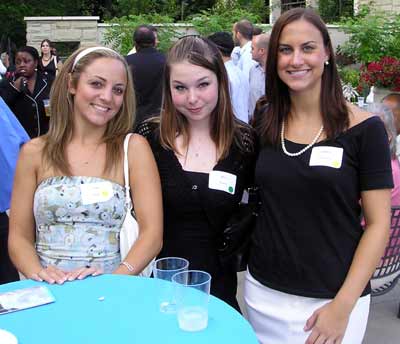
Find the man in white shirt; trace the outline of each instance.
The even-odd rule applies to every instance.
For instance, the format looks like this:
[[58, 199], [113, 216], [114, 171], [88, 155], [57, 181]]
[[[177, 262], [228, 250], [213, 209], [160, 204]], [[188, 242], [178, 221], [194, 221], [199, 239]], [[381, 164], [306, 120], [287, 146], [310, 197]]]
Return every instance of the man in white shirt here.
[[247, 77], [244, 74], [234, 63], [231, 58], [231, 54], [234, 47], [234, 43], [231, 35], [227, 32], [218, 32], [208, 37], [218, 48], [221, 53], [228, 76], [229, 82], [229, 90], [233, 111], [236, 117], [242, 121], [248, 123], [248, 105], [249, 85]]
[[234, 60], [238, 58], [239, 52], [240, 54], [236, 64], [244, 73], [249, 81], [249, 77], [250, 69], [255, 65], [255, 61], [253, 61], [251, 54], [251, 42], [253, 34], [253, 26], [250, 21], [246, 20], [242, 20], [233, 24], [232, 34], [235, 45], [241, 46], [239, 51], [236, 47], [231, 56]]
[[249, 117], [252, 118], [256, 104], [259, 98], [265, 94], [265, 77], [267, 56], [269, 40], [269, 34], [262, 34], [253, 36], [252, 43], [252, 59], [258, 63], [251, 68], [249, 78], [250, 93], [249, 96]]

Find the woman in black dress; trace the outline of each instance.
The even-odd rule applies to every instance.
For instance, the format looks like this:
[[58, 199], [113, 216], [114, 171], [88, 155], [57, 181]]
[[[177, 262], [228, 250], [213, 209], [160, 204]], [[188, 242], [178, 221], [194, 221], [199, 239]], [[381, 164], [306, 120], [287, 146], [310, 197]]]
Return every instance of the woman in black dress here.
[[255, 158], [254, 137], [252, 129], [244, 123], [237, 121], [233, 114], [229, 96], [227, 76], [222, 59], [215, 45], [206, 39], [192, 36], [188, 36], [181, 39], [173, 46], [168, 55], [164, 78], [164, 100], [160, 119], [149, 120], [139, 125], [137, 131], [149, 140], [159, 168], [163, 192], [164, 220], [164, 242], [160, 257], [173, 256], [183, 257], [189, 260], [189, 268], [204, 270], [212, 275], [211, 293], [239, 310], [236, 295], [237, 282], [234, 266], [222, 264], [218, 252], [222, 238], [222, 233], [231, 215], [236, 212], [244, 190], [252, 183]]
[[55, 79], [59, 69], [61, 68], [62, 64], [58, 57], [56, 55], [51, 52], [53, 52], [52, 47], [52, 43], [49, 39], [44, 39], [41, 43], [41, 56], [39, 62], [39, 66], [42, 71], [45, 75], [50, 75], [52, 79]]
[[52, 80], [51, 76], [42, 74], [38, 69], [39, 57], [38, 51], [34, 48], [26, 45], [18, 50], [15, 59], [16, 70], [14, 76], [7, 82], [1, 84], [0, 95], [10, 108], [26, 131], [31, 138], [39, 136], [44, 134], [48, 131], [49, 117], [45, 115], [45, 110], [43, 102], [44, 99], [49, 99], [50, 91], [50, 87]]

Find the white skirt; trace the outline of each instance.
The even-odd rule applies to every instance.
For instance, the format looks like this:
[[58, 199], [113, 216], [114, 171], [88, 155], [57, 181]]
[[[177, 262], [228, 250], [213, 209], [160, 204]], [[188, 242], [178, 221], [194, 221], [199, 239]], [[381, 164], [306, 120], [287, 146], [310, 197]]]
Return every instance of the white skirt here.
[[[311, 332], [305, 332], [303, 329], [307, 320], [316, 309], [331, 301], [330, 299], [321, 299], [298, 296], [285, 293], [266, 287], [253, 278], [247, 270], [244, 285], [244, 299], [249, 321], [256, 333], [258, 340], [263, 344], [304, 344]], [[357, 302], [350, 316], [349, 321], [342, 344], [361, 344], [365, 333], [368, 318], [370, 301], [370, 294], [360, 298]]]

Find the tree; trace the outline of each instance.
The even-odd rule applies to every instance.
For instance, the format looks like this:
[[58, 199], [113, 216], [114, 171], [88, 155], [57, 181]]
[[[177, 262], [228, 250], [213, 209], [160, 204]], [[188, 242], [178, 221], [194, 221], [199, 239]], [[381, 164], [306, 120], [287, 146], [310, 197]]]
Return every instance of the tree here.
[[322, 18], [327, 22], [331, 23], [339, 20], [344, 17], [353, 17], [353, 8], [354, 0], [318, 0], [318, 10]]
[[84, 10], [84, 0], [71, 0], [67, 1], [51, 0], [35, 0], [31, 1], [15, 0], [2, 0], [0, 3], [0, 22], [2, 23], [0, 31], [0, 36], [9, 36], [18, 47], [26, 44], [26, 24], [24, 20], [24, 16], [55, 16], [78, 15], [86, 15], [90, 14], [89, 12]]

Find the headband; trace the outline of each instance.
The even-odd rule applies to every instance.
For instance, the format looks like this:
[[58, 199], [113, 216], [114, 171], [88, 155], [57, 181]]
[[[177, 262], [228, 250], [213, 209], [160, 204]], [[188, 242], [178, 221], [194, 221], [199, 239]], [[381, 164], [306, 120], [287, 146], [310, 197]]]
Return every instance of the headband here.
[[71, 72], [73, 72], [76, 66], [80, 59], [94, 51], [99, 50], [104, 50], [113, 52], [117, 54], [118, 53], [109, 48], [105, 47], [98, 46], [96, 47], [90, 47], [83, 50], [75, 57], [74, 63], [73, 63]]

